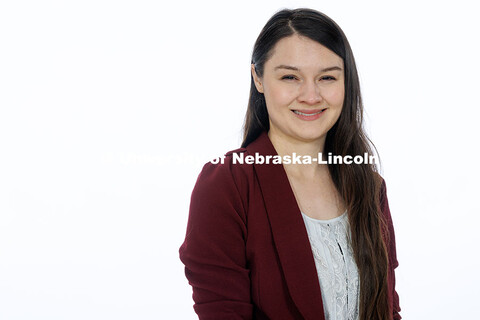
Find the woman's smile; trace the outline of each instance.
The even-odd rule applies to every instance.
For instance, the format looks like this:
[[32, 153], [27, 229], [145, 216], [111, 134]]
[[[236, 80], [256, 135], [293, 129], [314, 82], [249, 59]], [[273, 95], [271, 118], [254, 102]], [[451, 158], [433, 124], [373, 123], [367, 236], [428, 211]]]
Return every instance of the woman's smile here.
[[292, 110], [292, 111], [296, 117], [302, 120], [307, 121], [311, 121], [319, 119], [326, 109], [325, 107], [324, 109], [304, 110], [305, 109], [297, 110]]

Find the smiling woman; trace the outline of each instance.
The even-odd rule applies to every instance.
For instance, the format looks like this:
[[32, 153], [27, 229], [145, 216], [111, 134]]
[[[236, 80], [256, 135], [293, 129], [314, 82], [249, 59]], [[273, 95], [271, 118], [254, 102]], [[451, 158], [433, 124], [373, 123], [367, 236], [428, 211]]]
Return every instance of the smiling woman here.
[[[185, 266], [185, 274], [193, 289], [194, 308], [200, 319], [346, 319], [372, 320], [400, 319], [399, 299], [395, 289], [395, 269], [398, 265], [393, 225], [388, 204], [385, 181], [379, 174], [375, 163], [364, 161], [327, 162], [322, 155], [352, 159], [367, 159], [373, 152], [362, 126], [363, 109], [357, 72], [353, 55], [346, 37], [336, 23], [318, 11], [303, 8], [276, 12], [265, 26], [254, 44], [251, 65], [251, 88], [244, 129], [244, 138], [241, 148], [226, 153], [220, 161], [207, 163], [200, 174], [192, 194], [186, 237], [180, 249], [180, 257]], [[256, 159], [293, 159], [318, 157], [317, 161], [261, 161]], [[239, 158], [252, 160], [238, 162]]]

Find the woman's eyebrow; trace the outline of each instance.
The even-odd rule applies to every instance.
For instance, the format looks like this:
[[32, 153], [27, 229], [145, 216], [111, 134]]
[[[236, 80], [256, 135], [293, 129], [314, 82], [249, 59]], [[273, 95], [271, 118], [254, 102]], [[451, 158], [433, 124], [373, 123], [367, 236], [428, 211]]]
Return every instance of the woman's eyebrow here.
[[[296, 67], [287, 65], [279, 65], [274, 68], [275, 71], [279, 69], [285, 69], [289, 70], [300, 71], [300, 69]], [[342, 68], [338, 66], [332, 66], [320, 70], [320, 72], [324, 72], [333, 71], [335, 70], [342, 71]]]

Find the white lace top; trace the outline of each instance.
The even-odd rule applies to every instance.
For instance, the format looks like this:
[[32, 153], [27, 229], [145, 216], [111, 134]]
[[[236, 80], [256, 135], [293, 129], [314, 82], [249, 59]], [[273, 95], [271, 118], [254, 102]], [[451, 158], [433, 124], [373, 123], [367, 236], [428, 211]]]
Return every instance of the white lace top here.
[[358, 270], [353, 255], [350, 242], [350, 232], [347, 213], [345, 211], [341, 216], [328, 220], [319, 220], [311, 218], [302, 213], [312, 249], [319, 280], [326, 320], [358, 320], [359, 283]]

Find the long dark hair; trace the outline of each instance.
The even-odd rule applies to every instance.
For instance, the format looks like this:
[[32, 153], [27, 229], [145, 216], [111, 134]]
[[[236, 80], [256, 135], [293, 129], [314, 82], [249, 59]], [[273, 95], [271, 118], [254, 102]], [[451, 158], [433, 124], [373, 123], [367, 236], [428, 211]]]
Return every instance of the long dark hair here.
[[[359, 311], [361, 320], [380, 320], [391, 319], [392, 315], [388, 301], [388, 288], [387, 281], [388, 259], [384, 236], [388, 236], [382, 216], [379, 203], [381, 180], [376, 164], [328, 165], [330, 175], [338, 191], [346, 203], [351, 230], [352, 246], [360, 277], [360, 290]], [[324, 153], [345, 156], [363, 155], [366, 151], [371, 156], [374, 147], [363, 130], [363, 107], [358, 76], [354, 57], [347, 39], [340, 27], [331, 19], [322, 13], [311, 9], [300, 8], [291, 10], [285, 9], [274, 14], [263, 28], [254, 46], [251, 63], [255, 66], [255, 71], [260, 78], [263, 76], [265, 62], [271, 57], [273, 48], [280, 39], [296, 34], [310, 38], [328, 48], [343, 59], [345, 68], [345, 93], [343, 109], [337, 123], [327, 132]], [[242, 147], [246, 146], [254, 140], [263, 132], [269, 130], [269, 119], [264, 95], [257, 91], [252, 75], [248, 108], [245, 119]]]

